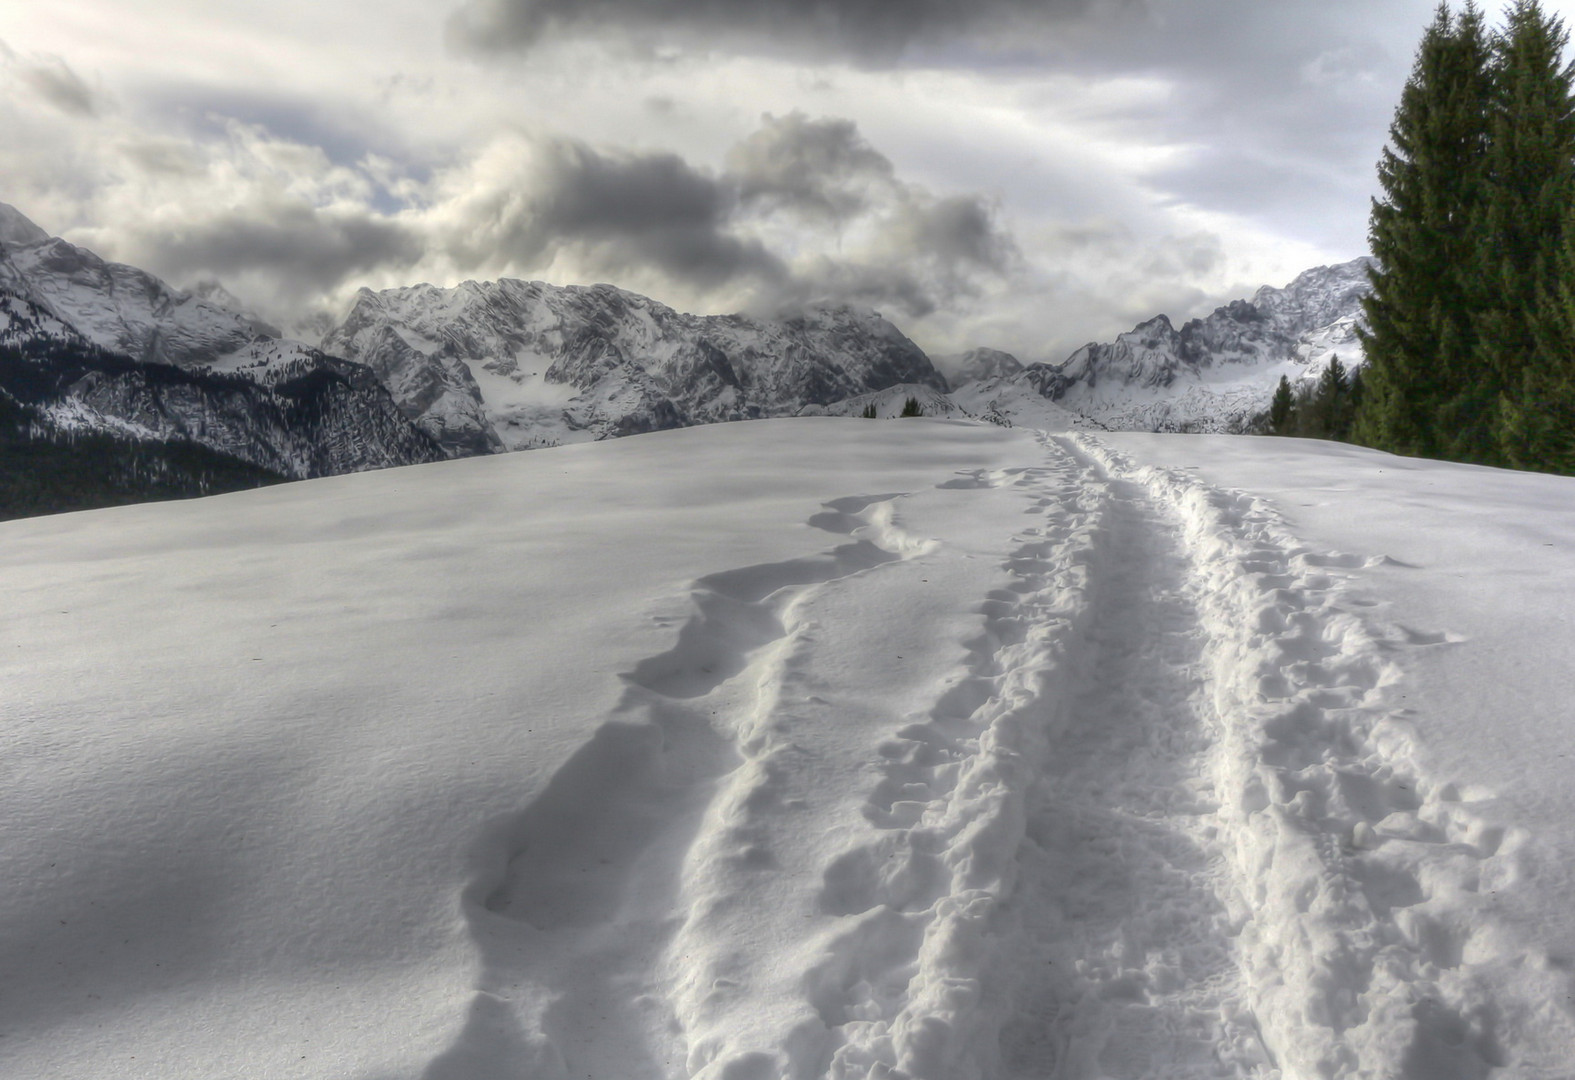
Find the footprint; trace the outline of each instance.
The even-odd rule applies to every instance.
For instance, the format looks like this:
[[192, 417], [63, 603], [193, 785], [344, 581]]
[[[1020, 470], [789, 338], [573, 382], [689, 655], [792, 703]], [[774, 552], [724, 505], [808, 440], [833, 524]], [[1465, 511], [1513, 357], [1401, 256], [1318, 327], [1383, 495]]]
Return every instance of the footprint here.
[[1399, 632], [1404, 644], [1414, 646], [1430, 646], [1442, 644], [1455, 644], [1462, 643], [1467, 639], [1462, 636], [1445, 631], [1424, 631], [1401, 624], [1396, 627]]
[[1308, 553], [1301, 556], [1302, 561], [1309, 566], [1321, 568], [1355, 569], [1370, 565], [1372, 561], [1362, 556], [1346, 553], [1319, 554], [1313, 553]]
[[622, 676], [629, 682], [669, 698], [688, 699], [704, 696], [745, 669], [753, 653], [787, 634], [780, 616], [790, 597], [777, 604], [770, 603], [772, 596], [792, 587], [826, 583], [900, 560], [902, 556], [860, 539], [818, 556], [742, 568], [710, 575], [697, 581], [694, 596], [695, 612], [679, 631], [677, 644], [664, 653], [644, 659]]
[[544, 931], [589, 926], [612, 919], [621, 903], [627, 881], [639, 858], [675, 821], [694, 816], [709, 794], [709, 780], [731, 769], [738, 759], [731, 745], [700, 720], [672, 711], [666, 724], [614, 720], [603, 725], [586, 745], [570, 758], [518, 819], [509, 844], [510, 856], [503, 880], [482, 902], [488, 911]]
[[888, 502], [903, 497], [904, 493], [888, 493], [877, 495], [844, 497], [822, 504], [826, 509], [811, 516], [807, 523], [815, 528], [838, 534], [848, 534], [868, 523], [860, 514], [875, 504]]

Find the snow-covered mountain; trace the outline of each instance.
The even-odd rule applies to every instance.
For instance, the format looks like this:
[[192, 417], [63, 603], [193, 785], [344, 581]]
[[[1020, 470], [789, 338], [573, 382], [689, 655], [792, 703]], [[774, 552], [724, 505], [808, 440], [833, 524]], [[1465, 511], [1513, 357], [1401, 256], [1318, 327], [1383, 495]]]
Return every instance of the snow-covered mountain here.
[[325, 350], [369, 366], [381, 376], [405, 411], [454, 454], [511, 450], [715, 422], [786, 415], [908, 382], [944, 392], [946, 383], [925, 354], [890, 323], [872, 311], [846, 307], [816, 308], [779, 320], [684, 314], [648, 298], [607, 285], [578, 287], [506, 279], [441, 288], [426, 285], [358, 294], [350, 312], [321, 342]]
[[1085, 345], [1060, 364], [1033, 364], [1017, 372], [979, 378], [963, 388], [969, 401], [1007, 403], [1029, 395], [1043, 396], [1108, 430], [1236, 432], [1265, 409], [1282, 374], [1295, 381], [1316, 375], [1335, 354], [1349, 365], [1360, 364], [1363, 354], [1357, 332], [1362, 298], [1370, 290], [1367, 273], [1371, 260], [1363, 258], [1306, 271], [1284, 288], [1263, 287], [1249, 300], [1238, 300], [1176, 328], [1167, 316], [1159, 315], [1118, 336], [1115, 342]]
[[251, 318], [169, 285], [141, 269], [104, 260], [92, 252], [46, 233], [13, 208], [0, 203], [0, 343], [12, 346], [3, 374], [7, 392], [23, 404], [40, 409], [58, 425], [157, 440], [181, 437], [289, 477], [316, 476], [442, 459], [442, 451], [404, 417], [378, 378], [368, 368], [332, 357], [308, 345], [264, 334]]

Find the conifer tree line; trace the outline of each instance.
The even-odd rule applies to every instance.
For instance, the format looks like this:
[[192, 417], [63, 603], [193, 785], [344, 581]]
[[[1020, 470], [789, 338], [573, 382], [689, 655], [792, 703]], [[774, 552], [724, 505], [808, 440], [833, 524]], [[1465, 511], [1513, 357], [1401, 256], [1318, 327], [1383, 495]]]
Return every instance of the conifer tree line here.
[[1336, 354], [1326, 364], [1315, 381], [1293, 388], [1286, 376], [1282, 375], [1266, 417], [1260, 417], [1256, 424], [1257, 429], [1265, 434], [1333, 439], [1346, 441], [1350, 439], [1357, 411], [1364, 396], [1362, 369], [1348, 369]]
[[1491, 30], [1473, 1], [1458, 13], [1441, 4], [1420, 45], [1378, 168], [1383, 196], [1374, 200], [1370, 222], [1373, 291], [1364, 303], [1367, 326], [1362, 335], [1368, 361], [1350, 435], [1355, 441], [1397, 453], [1575, 474], [1575, 104], [1571, 67], [1563, 60], [1568, 31], [1535, 0], [1515, 0], [1499, 29]]

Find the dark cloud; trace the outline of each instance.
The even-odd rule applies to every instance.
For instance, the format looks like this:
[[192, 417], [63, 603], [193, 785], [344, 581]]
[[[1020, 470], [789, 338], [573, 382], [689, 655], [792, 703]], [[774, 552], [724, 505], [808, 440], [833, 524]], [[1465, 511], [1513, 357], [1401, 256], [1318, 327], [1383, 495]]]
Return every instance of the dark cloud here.
[[687, 284], [711, 288], [745, 277], [774, 282], [786, 277], [785, 267], [758, 242], [734, 235], [728, 228], [737, 203], [732, 185], [697, 169], [672, 153], [603, 153], [575, 140], [557, 139], [538, 142], [520, 174], [497, 177], [494, 188], [465, 198], [460, 229], [450, 242], [450, 253], [462, 270], [505, 264], [540, 267], [565, 248], [607, 273], [651, 267]]
[[932, 282], [914, 268], [888, 263], [877, 263], [843, 259], [823, 258], [816, 260], [786, 287], [769, 298], [777, 307], [789, 309], [807, 303], [849, 303], [863, 305], [889, 312], [895, 310], [910, 318], [922, 318], [934, 313], [940, 305], [940, 297]]
[[401, 224], [366, 211], [326, 210], [297, 202], [246, 205], [201, 217], [177, 228], [150, 228], [133, 235], [129, 242], [141, 261], [173, 280], [192, 280], [211, 275], [224, 279], [264, 275], [276, 282], [280, 293], [291, 300], [310, 299], [377, 269], [414, 266], [425, 250], [420, 238]]
[[736, 187], [744, 214], [790, 215], [797, 226], [796, 243], [805, 248], [816, 227], [829, 234], [822, 253], [798, 260], [796, 276], [779, 290], [779, 303], [815, 301], [854, 302], [895, 310], [915, 319], [931, 314], [950, 299], [976, 293], [981, 275], [1000, 278], [1010, 270], [1018, 251], [988, 201], [973, 195], [939, 197], [898, 177], [890, 160], [866, 142], [853, 121], [840, 118], [812, 119], [795, 112], [783, 118], [764, 116], [761, 128], [737, 144], [727, 155], [728, 177]]
[[200, 176], [205, 170], [205, 163], [196, 147], [186, 141], [167, 138], [153, 138], [144, 137], [127, 140], [118, 147], [124, 158], [146, 173], [172, 176]]
[[691, 296], [712, 291], [752, 295], [759, 309], [813, 301], [868, 303], [918, 317], [932, 312], [950, 297], [973, 294], [982, 278], [1008, 274], [1018, 253], [989, 202], [975, 196], [938, 197], [897, 177], [890, 161], [867, 143], [851, 120], [832, 118], [811, 119], [796, 113], [782, 118], [764, 117], [760, 128], [733, 147], [720, 174], [704, 170], [671, 153], [608, 152], [568, 138], [524, 140], [497, 149], [447, 180], [454, 195], [430, 233], [461, 273], [534, 273], [555, 264], [616, 279], [657, 275]]
[[894, 216], [889, 242], [898, 250], [948, 266], [966, 266], [995, 271], [1005, 270], [1015, 252], [1014, 244], [1002, 230], [989, 203], [976, 196], [954, 196], [930, 201], [908, 201]]
[[59, 57], [47, 57], [19, 64], [17, 74], [42, 99], [60, 111], [74, 116], [89, 117], [97, 115], [99, 108], [97, 98], [91, 87]]
[[[780, 54], [948, 69], [978, 80], [1019, 80], [1048, 72], [1086, 76], [1091, 84], [1125, 77], [1164, 88], [1144, 102], [1112, 98], [1108, 118], [1087, 117], [1112, 137], [1176, 150], [1165, 167], [1146, 169], [1141, 180], [1163, 205], [1183, 204], [1247, 220], [1318, 247], [1360, 249], [1375, 161], [1416, 40], [1436, 0], [1399, 0], [1383, 6], [1357, 0], [958, 0], [464, 0], [450, 23], [455, 42], [484, 51], [527, 50], [568, 38], [630, 43], [652, 50], [695, 45], [748, 54]], [[739, 175], [743, 200], [836, 218], [865, 196], [856, 183], [807, 188], [792, 153], [814, 154], [818, 139], [834, 152], [837, 132], [809, 127], [801, 119], [761, 131], [751, 159], [729, 163]], [[1059, 218], [1079, 211], [1031, 191], [1012, 204]], [[809, 168], [816, 181], [830, 170]]]
[[964, 299], [982, 294], [984, 282], [1004, 283], [1018, 263], [1018, 251], [985, 202], [973, 197], [955, 197], [924, 203], [905, 203], [894, 208], [872, 224], [870, 241], [852, 251], [823, 254], [804, 261], [792, 281], [785, 283], [776, 298], [780, 304], [812, 302], [852, 302], [896, 312], [917, 320]]
[[812, 119], [797, 111], [781, 118], [765, 115], [760, 129], [735, 145], [725, 159], [743, 203], [768, 209], [785, 209], [838, 223], [867, 207], [874, 196], [871, 186], [890, 186], [895, 178], [892, 163], [865, 141], [852, 120], [832, 118]]
[[1009, 271], [1018, 252], [989, 202], [974, 195], [939, 197], [898, 177], [891, 161], [866, 141], [853, 121], [842, 118], [810, 118], [799, 112], [783, 117], [763, 116], [761, 127], [734, 146], [727, 156], [727, 179], [736, 187], [742, 216], [790, 217], [797, 246], [810, 249], [817, 230], [824, 233], [823, 253], [800, 259], [795, 278], [784, 285], [783, 302], [804, 300], [849, 301], [896, 309], [914, 318], [932, 313], [950, 296], [974, 293], [980, 274], [999, 276]]
[[1094, 5], [1094, 0], [839, 0], [469, 0], [450, 20], [451, 37], [461, 45], [483, 51], [526, 49], [553, 38], [626, 36], [648, 42], [668, 43], [690, 39], [729, 39], [745, 47], [770, 51], [795, 46], [870, 59], [895, 59], [912, 45], [939, 43], [977, 33], [996, 33], [1007, 26], [1048, 23], [1058, 17], [1081, 13]]

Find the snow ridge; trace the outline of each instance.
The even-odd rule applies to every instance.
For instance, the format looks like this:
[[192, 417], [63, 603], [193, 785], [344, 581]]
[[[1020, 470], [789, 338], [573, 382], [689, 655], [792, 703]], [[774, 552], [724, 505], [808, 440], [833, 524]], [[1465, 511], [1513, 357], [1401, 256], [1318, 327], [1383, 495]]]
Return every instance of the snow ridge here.
[[[810, 523], [838, 534], [860, 534], [820, 556], [721, 572], [695, 582], [692, 614], [680, 627], [673, 648], [639, 662], [625, 674], [626, 690], [613, 718], [555, 776], [543, 796], [498, 834], [505, 872], [484, 871], [467, 897], [467, 914], [489, 964], [470, 1022], [453, 1049], [428, 1071], [432, 1080], [465, 1077], [481, 1062], [545, 1080], [587, 1075], [624, 1077], [743, 1076], [764, 1051], [754, 1049], [730, 1065], [729, 1043], [755, 1036], [779, 1016], [772, 1010], [724, 1039], [711, 1027], [740, 984], [725, 973], [735, 962], [712, 946], [748, 931], [734, 924], [750, 890], [732, 879], [775, 864], [752, 821], [765, 809], [793, 803], [783, 790], [780, 760], [802, 752], [783, 738], [775, 704], [806, 628], [795, 614], [806, 598], [827, 585], [915, 555], [925, 548], [893, 527], [888, 495], [836, 500]], [[793, 1047], [792, 1038], [773, 1030], [763, 1045]], [[517, 960], [528, 942], [534, 955], [526, 969]], [[499, 1030], [541, 1033], [501, 1038]], [[802, 995], [787, 995], [803, 1013]]]
[[1216, 740], [1208, 707], [1199, 613], [1186, 587], [1188, 556], [1176, 543], [1174, 512], [1128, 479], [1110, 473], [1068, 438], [1047, 439], [1046, 451], [1082, 463], [1081, 488], [1101, 502], [1100, 540], [1092, 553], [1092, 603], [1072, 643], [1078, 658], [1060, 692], [1067, 706], [1049, 735], [1028, 804], [1025, 833], [1017, 855], [1021, 882], [1012, 904], [1017, 924], [1008, 955], [1019, 973], [1011, 1014], [1001, 1032], [1002, 1076], [1018, 1080], [1042, 1077], [1201, 1080], [1261, 1076], [1268, 1058], [1238, 972], [1224, 896], [1228, 879], [1212, 822], [1220, 801], [1209, 767]]
[[[697, 580], [668, 647], [629, 666], [619, 706], [522, 813], [492, 830], [464, 905], [484, 966], [468, 1024], [426, 1076], [628, 1077], [632, 1080], [1028, 1080], [1049, 1074], [1084, 1080], [1239, 1080], [1481, 1077], [1512, 1062], [1531, 1078], [1560, 1076], [1521, 1033], [1548, 1030], [1547, 1006], [1575, 989], [1556, 960], [1527, 952], [1494, 916], [1493, 892], [1528, 872], [1526, 830], [1490, 820], [1473, 805], [1486, 795], [1431, 775], [1395, 690], [1401, 651], [1450, 647], [1450, 634], [1375, 624], [1350, 576], [1373, 559], [1308, 549], [1270, 506], [1167, 469], [1137, 467], [1090, 435], [1040, 436], [1041, 465], [961, 472], [925, 492], [852, 496], [827, 503], [806, 524], [840, 540], [820, 555], [717, 572]], [[900, 621], [871, 636], [858, 613], [977, 569], [909, 524], [924, 498], [1016, 500], [1027, 521], [1016, 531], [990, 588], [967, 622]], [[871, 685], [890, 686], [928, 648], [927, 673], [902, 702], [860, 692], [848, 674], [884, 664]]]

